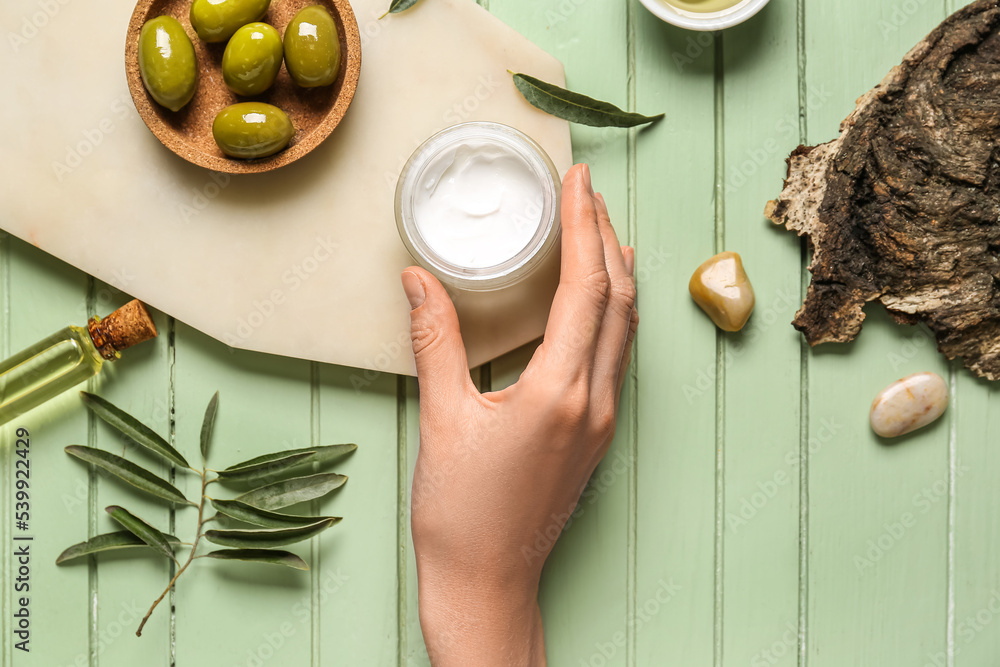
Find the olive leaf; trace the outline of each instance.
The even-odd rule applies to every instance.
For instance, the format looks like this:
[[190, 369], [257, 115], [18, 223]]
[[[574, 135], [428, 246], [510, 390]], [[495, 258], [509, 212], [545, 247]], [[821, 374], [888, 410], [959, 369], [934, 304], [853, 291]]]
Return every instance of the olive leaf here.
[[191, 504], [179, 490], [168, 482], [139, 466], [121, 457], [99, 449], [76, 445], [66, 446], [65, 451], [72, 456], [101, 468], [129, 484], [155, 497], [175, 503], [186, 504]]
[[314, 475], [294, 478], [266, 486], [260, 488], [238, 496], [236, 500], [263, 510], [275, 510], [319, 498], [344, 485], [348, 479], [346, 476], [333, 473], [322, 473]]
[[304, 517], [262, 510], [242, 502], [233, 500], [213, 500], [211, 502], [213, 506], [219, 513], [237, 520], [267, 528], [288, 528], [309, 525], [324, 520], [332, 519], [336, 522], [340, 521], [341, 517]]
[[219, 399], [219, 393], [217, 390], [210, 400], [205, 412], [200, 437], [200, 448], [203, 461], [207, 461], [210, 442], [213, 434]]
[[[220, 473], [220, 478], [237, 481], [236, 474], [240, 471], [247, 471], [257, 466], [264, 466], [275, 463], [275, 467], [267, 469], [267, 475], [260, 475], [260, 478], [277, 477], [294, 469], [313, 464], [323, 465], [357, 450], [357, 444], [339, 444], [334, 445], [288, 450], [259, 456], [229, 467]], [[254, 481], [250, 479], [239, 479], [238, 481]], [[308, 456], [297, 456], [308, 453]], [[296, 457], [290, 461], [290, 457]]]
[[[174, 536], [165, 534], [120, 506], [111, 505], [105, 510], [127, 530], [101, 534], [67, 548], [55, 559], [58, 565], [93, 554], [122, 549], [150, 549], [171, 559], [178, 566], [164, 591], [155, 599], [135, 631], [138, 637], [155, 610], [168, 595], [178, 579], [198, 557], [280, 565], [300, 570], [309, 570], [308, 564], [297, 555], [276, 548], [310, 539], [341, 521], [340, 517], [295, 516], [272, 511], [287, 506], [319, 498], [344, 485], [348, 478], [343, 475], [326, 473], [295, 477], [270, 484], [262, 480], [268, 476], [289, 477], [293, 469], [321, 465], [356, 450], [356, 444], [346, 444], [291, 450], [257, 457], [231, 467], [209, 480], [207, 463], [197, 470], [190, 467], [182, 455], [148, 427], [102, 398], [82, 392], [85, 406], [129, 438], [175, 464], [189, 468], [201, 476], [200, 503], [190, 502], [179, 489], [161, 477], [122, 457], [100, 449], [77, 445], [65, 447], [68, 454], [98, 468], [148, 494], [172, 503], [192, 505], [199, 508], [195, 535], [191, 543], [182, 543]], [[207, 485], [220, 479], [266, 484], [232, 500], [213, 500], [207, 494]], [[217, 391], [208, 403], [202, 423], [199, 446], [203, 461], [207, 461], [218, 409], [219, 395]], [[223, 516], [252, 524], [255, 528], [206, 530], [206, 523]], [[196, 555], [201, 538], [229, 548]], [[183, 564], [177, 560], [173, 549], [181, 543], [190, 547]], [[208, 517], [203, 509], [210, 500], [218, 513]]]
[[287, 551], [262, 549], [228, 549], [209, 552], [205, 557], [223, 560], [234, 560], [281, 565], [300, 570], [309, 570], [308, 564], [300, 557]]
[[81, 391], [80, 393], [86, 407], [100, 418], [117, 430], [138, 444], [167, 459], [178, 466], [185, 468], [191, 467], [183, 456], [164, 439], [138, 420], [99, 396]]
[[278, 477], [282, 473], [299, 466], [314, 455], [315, 451], [306, 451], [299, 453], [293, 454], [263, 462], [234, 466], [218, 472], [219, 479], [224, 482], [234, 482], [251, 483], [266, 480], [272, 480]]
[[158, 530], [120, 506], [110, 506], [105, 509], [111, 516], [127, 530], [135, 535], [155, 550], [173, 560], [175, 559], [174, 551], [167, 537]]
[[[88, 555], [109, 551], [140, 547], [148, 548], [147, 544], [132, 532], [126, 531], [118, 531], [95, 536], [86, 541], [70, 546], [59, 555], [56, 560], [57, 565]], [[164, 534], [165, 539], [173, 546], [181, 543], [176, 536]]]
[[511, 72], [516, 87], [528, 102], [537, 108], [559, 118], [575, 123], [595, 127], [612, 127], [627, 128], [658, 121], [665, 115], [648, 116], [624, 111], [611, 103], [600, 101], [524, 74]]
[[316, 463], [323, 464], [349, 454], [357, 449], [357, 444], [343, 444], [313, 447], [290, 450], [268, 454], [256, 457], [231, 466], [226, 470], [277, 460], [295, 454], [311, 452], [314, 456], [305, 463]]
[[420, 0], [392, 0], [389, 9], [381, 16], [379, 18], [383, 18], [389, 14], [395, 14], [406, 10], [415, 5]]
[[269, 529], [233, 530], [208, 530], [205, 534], [206, 539], [218, 545], [236, 548], [252, 548], [265, 549], [289, 545], [309, 539], [319, 534], [337, 522], [335, 518], [327, 518], [305, 526], [291, 528]]

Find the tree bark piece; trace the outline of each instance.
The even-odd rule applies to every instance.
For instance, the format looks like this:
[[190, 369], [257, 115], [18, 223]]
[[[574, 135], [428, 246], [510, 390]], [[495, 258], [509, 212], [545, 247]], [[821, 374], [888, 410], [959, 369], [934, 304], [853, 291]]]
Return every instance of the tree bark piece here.
[[855, 110], [841, 125], [839, 138], [815, 147], [799, 146], [788, 159], [788, 175], [781, 196], [767, 205], [766, 217], [807, 238], [813, 255], [809, 268], [813, 276], [807, 296], [793, 323], [812, 344], [852, 341], [862, 329], [864, 303], [880, 300], [898, 323], [925, 323], [935, 333], [940, 351], [949, 359], [960, 357], [971, 371], [990, 380], [1000, 379], [1000, 111], [1000, 0], [978, 0], [955, 13], [912, 49], [879, 85], [859, 98]]

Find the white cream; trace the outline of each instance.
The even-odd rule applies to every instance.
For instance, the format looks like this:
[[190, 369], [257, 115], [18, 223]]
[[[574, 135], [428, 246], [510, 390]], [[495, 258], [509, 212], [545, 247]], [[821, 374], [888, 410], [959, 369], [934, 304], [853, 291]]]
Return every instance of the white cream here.
[[414, 191], [413, 214], [415, 226], [428, 246], [445, 261], [461, 267], [479, 269], [500, 265], [512, 259], [528, 246], [539, 230], [545, 201], [543, 185], [530, 165], [512, 149], [499, 143], [482, 141], [470, 138], [449, 147], [433, 157], [420, 174]]

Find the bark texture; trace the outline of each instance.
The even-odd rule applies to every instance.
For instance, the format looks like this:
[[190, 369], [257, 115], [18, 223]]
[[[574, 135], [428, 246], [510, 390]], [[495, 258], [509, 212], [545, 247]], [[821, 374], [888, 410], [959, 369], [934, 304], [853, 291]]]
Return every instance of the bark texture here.
[[813, 275], [805, 302], [793, 323], [812, 344], [852, 341], [862, 329], [864, 303], [879, 299], [899, 323], [925, 323], [935, 333], [940, 351], [949, 359], [960, 357], [971, 371], [990, 380], [1000, 379], [1000, 152], [1000, 0], [979, 0], [955, 13], [912, 49], [878, 86], [861, 97], [834, 141], [814, 147], [799, 146], [788, 159], [788, 175], [781, 196], [767, 205], [766, 216], [807, 238], [813, 255], [809, 268]]

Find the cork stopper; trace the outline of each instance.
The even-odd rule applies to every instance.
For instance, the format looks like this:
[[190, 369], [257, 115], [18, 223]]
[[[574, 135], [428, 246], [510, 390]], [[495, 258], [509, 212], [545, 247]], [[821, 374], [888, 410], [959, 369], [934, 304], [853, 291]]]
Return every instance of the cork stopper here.
[[119, 352], [157, 336], [157, 331], [154, 323], [145, 306], [139, 300], [133, 300], [103, 319], [94, 316], [88, 323], [88, 330], [96, 347], [106, 359], [117, 359]]

